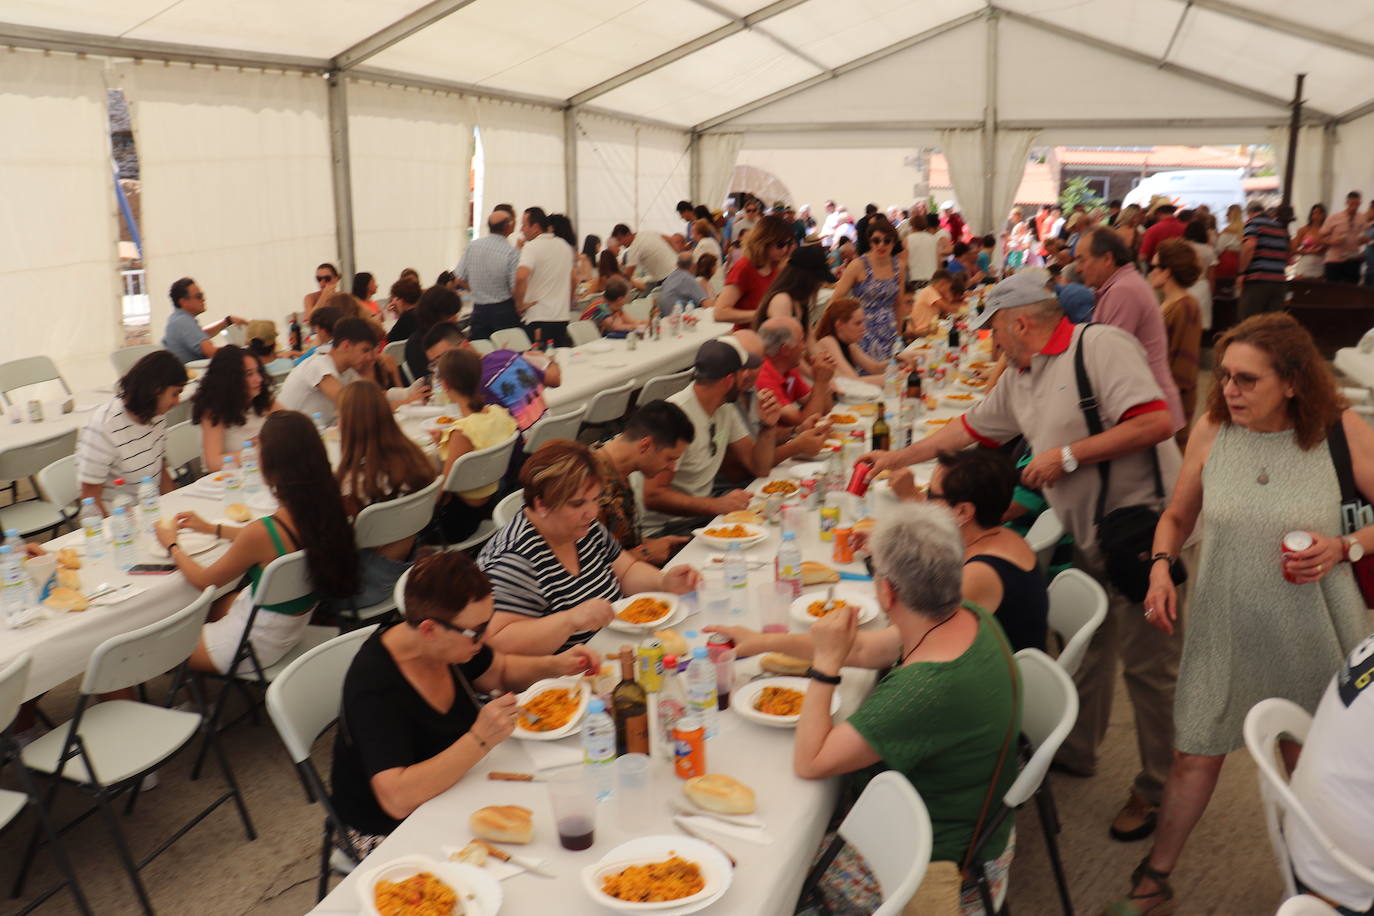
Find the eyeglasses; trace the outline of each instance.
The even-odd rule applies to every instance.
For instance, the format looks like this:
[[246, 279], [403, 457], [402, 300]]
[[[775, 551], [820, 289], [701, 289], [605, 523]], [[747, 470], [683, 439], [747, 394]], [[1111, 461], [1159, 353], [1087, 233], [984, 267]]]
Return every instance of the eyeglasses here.
[[889, 237], [881, 235], [876, 235], [869, 238], [870, 245], [874, 246], [891, 244], [891, 240]]
[[944, 502], [948, 501], [945, 495], [932, 489], [927, 489], [926, 496], [927, 500], [936, 500]]
[[792, 240], [786, 240], [782, 241], [774, 242], [774, 247], [780, 250], [791, 247], [794, 243]]
[[1232, 373], [1222, 367], [1216, 367], [1215, 372], [1216, 383], [1224, 389], [1230, 382], [1234, 381], [1239, 389], [1246, 392], [1253, 390], [1258, 383], [1265, 377], [1247, 373]]
[[327, 275], [323, 276], [317, 275], [315, 278], [318, 283], [325, 283], [329, 282], [335, 278]]
[[718, 446], [715, 438], [717, 429], [716, 422], [712, 420], [709, 426], [709, 442], [710, 454], [713, 459], [718, 454]]
[[418, 628], [419, 624], [427, 620], [444, 629], [457, 633], [475, 641], [480, 640], [487, 630], [490, 623], [490, 619], [471, 629], [457, 626], [446, 621], [436, 618], [425, 618], [411, 625]]

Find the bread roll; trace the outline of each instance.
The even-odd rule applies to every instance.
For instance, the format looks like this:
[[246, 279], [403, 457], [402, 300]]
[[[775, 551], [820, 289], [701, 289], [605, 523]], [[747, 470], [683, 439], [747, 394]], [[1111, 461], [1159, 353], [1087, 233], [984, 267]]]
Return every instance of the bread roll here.
[[483, 867], [486, 863], [489, 855], [487, 846], [481, 840], [474, 840], [457, 852], [449, 856], [450, 860], [479, 867]]
[[89, 606], [87, 599], [77, 591], [68, 587], [60, 586], [53, 588], [43, 603], [47, 606], [55, 609], [67, 611], [85, 611]]
[[58, 551], [56, 555], [57, 562], [60, 567], [73, 570], [82, 568], [82, 561], [80, 556], [74, 548], [63, 548]]
[[59, 567], [55, 573], [58, 586], [78, 592], [81, 590], [81, 582], [80, 575], [75, 569], [61, 568]]
[[838, 572], [832, 568], [822, 563], [814, 561], [803, 561], [801, 567], [803, 585], [811, 585], [835, 583], [840, 581]]
[[225, 512], [226, 516], [232, 521], [241, 523], [250, 521], [252, 517], [252, 512], [247, 506], [241, 503], [233, 503], [226, 507]]
[[760, 657], [759, 663], [762, 670], [771, 673], [792, 676], [804, 676], [810, 667], [810, 661], [781, 653], [774, 652], [766, 654]]
[[723, 517], [723, 522], [729, 524], [761, 524], [762, 520], [758, 514], [749, 510], [738, 510], [729, 513]]
[[723, 774], [708, 774], [688, 779], [684, 785], [684, 792], [691, 801], [703, 809], [723, 814], [750, 814], [756, 810], [755, 794], [752, 789], [731, 777]]
[[689, 652], [688, 644], [685, 638], [677, 632], [670, 630], [660, 630], [654, 632], [653, 636], [662, 642], [665, 655], [673, 655], [681, 659]]
[[533, 831], [531, 810], [518, 806], [505, 805], [485, 807], [477, 810], [470, 816], [470, 826], [474, 834], [479, 838], [495, 842], [522, 844], [531, 843]]
[[865, 518], [854, 523], [853, 530], [858, 533], [872, 533], [876, 523], [874, 519], [870, 518]]

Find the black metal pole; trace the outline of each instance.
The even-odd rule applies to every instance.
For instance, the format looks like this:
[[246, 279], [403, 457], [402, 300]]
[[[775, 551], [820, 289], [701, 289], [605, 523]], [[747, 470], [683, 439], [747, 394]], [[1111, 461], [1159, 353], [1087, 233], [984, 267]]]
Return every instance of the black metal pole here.
[[1298, 141], [1302, 111], [1302, 94], [1305, 77], [1305, 73], [1298, 73], [1296, 77], [1295, 93], [1293, 98], [1289, 132], [1288, 151], [1283, 179], [1282, 206], [1291, 207], [1293, 182], [1298, 150]]

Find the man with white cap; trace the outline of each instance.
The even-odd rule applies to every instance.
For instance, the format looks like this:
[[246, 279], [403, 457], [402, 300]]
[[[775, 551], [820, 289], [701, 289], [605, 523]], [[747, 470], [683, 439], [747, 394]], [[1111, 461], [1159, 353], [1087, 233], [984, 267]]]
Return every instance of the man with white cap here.
[[[1141, 765], [1126, 805], [1112, 822], [1111, 835], [1120, 840], [1141, 839], [1153, 831], [1173, 751], [1173, 696], [1181, 644], [1147, 623], [1145, 609], [1115, 588], [1106, 575], [1096, 521], [1119, 508], [1142, 505], [1161, 511], [1181, 464], [1167, 403], [1137, 338], [1117, 327], [1073, 324], [1066, 319], [1041, 270], [1021, 271], [993, 287], [973, 328], [988, 326], [1010, 364], [986, 399], [932, 435], [900, 451], [870, 453], [876, 472], [929, 461], [940, 452], [980, 444], [993, 448], [1021, 434], [1036, 456], [1022, 472], [1025, 485], [1041, 489], [1075, 543], [1075, 565], [1099, 580], [1109, 595], [1109, 614], [1092, 641], [1075, 679], [1080, 693], [1080, 715], [1057, 760], [1064, 769], [1085, 776], [1095, 772], [1098, 748], [1109, 721], [1118, 655], [1122, 663], [1134, 712]], [[1080, 352], [1103, 432], [1091, 434], [1081, 403], [1075, 362]], [[1099, 500], [1103, 485], [1101, 464], [1109, 463], [1106, 499]], [[903, 473], [893, 483], [897, 492], [911, 488]]]

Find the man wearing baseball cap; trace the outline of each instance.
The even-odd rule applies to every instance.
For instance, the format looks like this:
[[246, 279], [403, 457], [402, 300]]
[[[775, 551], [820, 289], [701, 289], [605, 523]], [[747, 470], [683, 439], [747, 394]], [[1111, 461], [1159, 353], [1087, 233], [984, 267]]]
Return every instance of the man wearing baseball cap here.
[[[1162, 511], [1168, 497], [1157, 495], [1154, 450], [1163, 487], [1172, 488], [1181, 463], [1167, 404], [1139, 341], [1125, 330], [1105, 325], [1073, 325], [1065, 316], [1042, 270], [1024, 270], [996, 285], [988, 295], [984, 311], [971, 327], [991, 327], [994, 342], [1006, 353], [1009, 365], [985, 400], [932, 435], [900, 451], [870, 453], [877, 471], [930, 461], [941, 451], [962, 449], [975, 444], [996, 447], [1021, 434], [1036, 456], [1021, 474], [1026, 485], [1040, 489], [1076, 543], [1074, 565], [1093, 576], [1109, 594], [1109, 614], [1094, 637], [1075, 677], [1080, 695], [1080, 715], [1056, 762], [1084, 777], [1095, 772], [1098, 747], [1105, 734], [1110, 713], [1118, 654], [1123, 664], [1134, 712], [1142, 768], [1109, 833], [1118, 840], [1137, 840], [1153, 832], [1173, 749], [1173, 699], [1181, 642], [1148, 624], [1143, 606], [1120, 593], [1106, 578], [1096, 523], [1102, 482], [1098, 463], [1109, 462], [1109, 488], [1100, 513], [1143, 504]], [[1074, 361], [1079, 347], [1104, 431], [1091, 436], [1081, 405]], [[910, 488], [899, 474], [893, 489]]]

